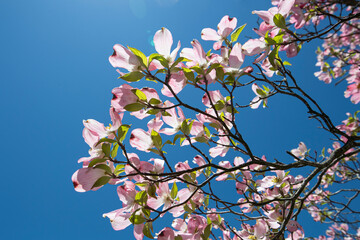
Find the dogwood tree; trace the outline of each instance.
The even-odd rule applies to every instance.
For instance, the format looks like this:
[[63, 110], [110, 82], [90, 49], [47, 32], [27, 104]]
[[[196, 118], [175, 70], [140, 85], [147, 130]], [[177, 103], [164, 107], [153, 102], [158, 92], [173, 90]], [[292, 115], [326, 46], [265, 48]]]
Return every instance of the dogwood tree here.
[[[180, 40], [174, 47], [171, 32], [166, 28], [159, 29], [154, 36], [155, 53], [147, 56], [138, 49], [116, 44], [109, 63], [120, 73], [121, 85], [113, 89], [110, 112], [112, 123], [107, 127], [94, 119], [84, 120], [83, 138], [90, 148], [89, 155], [78, 160], [83, 166], [73, 174], [72, 179], [76, 192], [96, 191], [106, 184], [115, 185], [122, 205], [119, 209], [104, 214], [115, 230], [122, 230], [133, 225], [135, 238], [179, 239], [301, 239], [307, 237], [300, 214], [307, 211], [315, 222], [331, 223], [328, 230], [316, 239], [360, 239], [359, 218], [359, 209], [355, 203], [360, 191], [357, 185], [360, 177], [358, 154], [360, 145], [358, 112], [346, 114], [346, 119], [340, 123], [333, 121], [316, 100], [301, 87], [301, 83], [290, 70], [289, 58], [296, 57], [301, 48], [314, 40], [322, 39], [323, 43], [316, 52], [320, 70], [313, 75], [326, 83], [347, 81], [348, 85], [344, 95], [354, 104], [360, 103], [360, 2], [353, 0], [272, 0], [273, 8], [253, 11], [261, 20], [258, 28], [254, 30], [258, 37], [239, 43], [238, 38], [245, 26], [245, 22], [239, 23], [235, 17], [223, 16], [216, 29], [206, 28], [201, 31], [201, 40], [214, 42], [212, 51], [205, 51], [200, 40], [193, 40], [190, 47], [181, 48]], [[255, 111], [261, 106], [271, 108], [271, 98], [275, 96], [293, 98], [305, 107], [310, 121], [317, 121], [318, 126], [331, 135], [331, 140], [323, 143], [324, 149], [314, 150], [304, 142], [294, 143], [294, 148], [287, 151], [287, 159], [271, 159], [254, 153], [257, 146], [249, 144], [239, 126], [238, 115], [248, 107]], [[159, 219], [164, 217], [172, 218], [171, 224], [164, 226], [156, 225]], [[181, 97], [183, 89], [197, 91], [190, 99]], [[132, 118], [138, 118], [147, 123], [146, 128], [132, 124]], [[239, 91], [253, 91], [253, 99], [244, 99]], [[226, 185], [226, 191], [232, 192], [237, 197], [229, 199], [224, 198], [222, 193]], [[183, 150], [193, 155], [191, 161], [180, 158]], [[181, 152], [175, 160], [168, 157], [171, 151]], [[132, 82], [140, 82], [145, 87], [135, 88]], [[154, 88], [147, 87], [150, 83]]]

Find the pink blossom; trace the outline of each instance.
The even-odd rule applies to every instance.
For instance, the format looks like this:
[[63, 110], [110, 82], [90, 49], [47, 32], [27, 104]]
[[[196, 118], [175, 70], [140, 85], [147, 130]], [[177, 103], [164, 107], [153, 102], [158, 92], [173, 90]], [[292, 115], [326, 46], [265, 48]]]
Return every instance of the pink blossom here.
[[[131, 164], [127, 164], [124, 169], [126, 174], [135, 174], [139, 172], [144, 173], [146, 173], [154, 170], [154, 166], [150, 163], [149, 162], [141, 161], [140, 160], [137, 154], [133, 153], [128, 153], [127, 155]], [[131, 181], [133, 179], [140, 182], [143, 178], [139, 175], [134, 175], [136, 176], [130, 176], [128, 177]], [[135, 170], [133, 167], [133, 166], [136, 168]]]
[[359, 103], [360, 101], [360, 84], [357, 82], [348, 86], [347, 89], [344, 94], [346, 98], [349, 98], [351, 96], [350, 100], [355, 104]]
[[270, 46], [267, 45], [263, 37], [262, 37], [258, 39], [251, 39], [249, 40], [242, 46], [243, 52], [246, 55], [251, 56], [259, 54], [262, 54], [253, 62], [256, 63], [257, 63], [265, 59], [266, 57], [269, 53], [271, 49], [270, 50]]
[[174, 231], [170, 228], [168, 227], [166, 227], [162, 229], [157, 236], [157, 239], [160, 240], [173, 240], [175, 239], [175, 235]]
[[158, 187], [156, 191], [157, 195], [158, 195], [157, 198], [152, 198], [148, 199], [147, 205], [152, 208], [154, 209], [158, 209], [160, 206], [164, 205], [163, 210], [162, 208], [163, 211], [167, 209], [174, 203], [174, 199], [171, 196], [168, 183], [166, 182], [161, 182]]
[[206, 164], [205, 160], [200, 155], [196, 155], [198, 156], [195, 156], [193, 162], [199, 166], [201, 166]]
[[294, 155], [298, 158], [300, 159], [304, 159], [306, 156], [308, 151], [305, 144], [302, 142], [300, 142], [299, 145], [299, 147], [295, 149], [293, 149], [292, 148], [291, 153]]
[[219, 140], [217, 141], [218, 145], [215, 147], [209, 149], [210, 156], [214, 158], [218, 156], [223, 157], [225, 156], [229, 149], [229, 146], [230, 142], [228, 138], [229, 137], [219, 137]]
[[179, 93], [185, 87], [186, 83], [186, 79], [184, 74], [182, 71], [178, 71], [180, 72], [171, 73], [168, 83], [171, 89], [171, 90], [164, 84], [162, 89], [161, 92], [164, 95], [168, 97], [174, 97], [173, 93], [174, 91], [175, 95]]
[[[163, 28], [156, 32], [154, 36], [154, 42], [155, 48], [158, 53], [162, 55], [169, 61], [169, 65], [171, 66], [175, 60], [178, 52], [180, 48], [180, 40], [178, 43], [176, 48], [171, 52], [171, 47], [173, 43], [173, 40], [171, 32], [167, 28]], [[177, 94], [184, 88], [186, 84], [186, 80], [183, 72], [179, 71], [180, 72], [171, 72], [168, 83], [175, 94]], [[162, 90], [161, 89], [162, 94], [169, 97], [173, 97], [173, 94], [168, 87], [164, 83]], [[162, 69], [163, 67], [156, 59], [152, 61], [155, 62], [158, 69]]]
[[273, 26], [275, 26], [274, 22], [273, 21], [273, 17], [278, 13], [282, 15], [286, 18], [286, 17], [289, 13], [295, 2], [295, 0], [280, 0], [279, 3], [278, 7], [275, 7], [271, 8], [267, 11], [253, 11], [253, 14], [256, 14], [261, 18], [267, 23]]
[[187, 65], [189, 67], [194, 66], [198, 64], [200, 68], [207, 68], [209, 64], [207, 58], [206, 60], [206, 55], [200, 43], [196, 39], [192, 41], [191, 44], [193, 46], [192, 50], [191, 48], [185, 48], [181, 50], [180, 56], [184, 57], [190, 60], [192, 61], [190, 62], [188, 62]]
[[238, 76], [242, 74], [244, 71], [244, 69], [240, 69], [244, 61], [245, 56], [242, 50], [242, 47], [240, 43], [236, 43], [233, 47], [231, 53], [229, 54], [228, 61], [228, 66], [225, 66], [224, 69], [226, 73], [230, 73], [235, 75], [233, 76]]
[[168, 60], [170, 65], [173, 63], [180, 48], [180, 40], [178, 43], [176, 48], [171, 52], [171, 48], [173, 43], [173, 40], [171, 32], [167, 29], [163, 27], [155, 33], [153, 41], [154, 43], [155, 48], [158, 53], [162, 55]]
[[108, 58], [110, 62], [113, 67], [123, 68], [131, 72], [135, 71], [142, 70], [143, 67], [142, 67], [140, 62], [137, 57], [130, 50], [119, 44], [117, 44], [113, 46], [114, 51], [113, 55]]
[[253, 91], [257, 96], [251, 101], [250, 106], [253, 109], [257, 109], [261, 103], [263, 101], [264, 101], [263, 106], [264, 107], [268, 106], [267, 105], [267, 98], [269, 95], [269, 90], [265, 89], [266, 90], [261, 89], [255, 82], [252, 86], [252, 89]]
[[[172, 135], [177, 133], [180, 129], [183, 121], [187, 120], [186, 119], [182, 110], [180, 107], [174, 108], [176, 107], [171, 108], [166, 110], [171, 116], [163, 116], [162, 118], [164, 122], [168, 125], [172, 127], [173, 128], [164, 128], [161, 132], [167, 135]], [[171, 107], [175, 105], [174, 104], [168, 101], [165, 101], [164, 103], [164, 107]], [[177, 110], [178, 116], [176, 113], [176, 108]]]
[[[229, 161], [220, 161], [219, 163], [219, 167], [220, 166], [224, 168], [232, 168], [232, 166]], [[223, 173], [225, 174], [221, 174], [218, 178], [217, 176], [216, 181], [223, 181], [227, 179], [228, 175], [228, 173]], [[218, 169], [217, 171], [217, 175], [218, 174], [222, 172], [224, 172], [224, 170]]]
[[96, 181], [100, 178], [104, 176], [107, 176], [105, 170], [98, 168], [82, 168], [78, 170], [72, 175], [72, 180], [74, 187], [77, 192], [84, 192], [92, 190], [95, 191], [99, 189], [98, 187], [96, 188], [92, 188]]
[[235, 28], [237, 24], [237, 19], [235, 18], [231, 18], [228, 16], [224, 16], [218, 25], [218, 29], [216, 32], [215, 30], [210, 28], [206, 28], [202, 30], [201, 35], [202, 39], [205, 40], [216, 41], [213, 46], [214, 50], [218, 50], [220, 49], [223, 42], [230, 34]]
[[123, 208], [121, 209], [115, 210], [111, 212], [104, 214], [103, 213], [103, 217], [108, 217], [114, 230], [122, 230], [128, 227], [131, 223], [129, 219], [132, 214], [129, 212], [125, 212], [125, 209]]
[[154, 147], [151, 135], [152, 130], [159, 132], [161, 127], [163, 123], [159, 118], [153, 118], [148, 124], [148, 131], [146, 132], [142, 129], [134, 129], [131, 133], [130, 137], [130, 141], [129, 141], [131, 146], [138, 149], [138, 150], [146, 152], [149, 152], [149, 148], [150, 149]]
[[138, 98], [131, 90], [135, 89], [131, 86], [127, 84], [124, 84], [119, 87], [113, 89], [112, 91], [113, 97], [111, 101], [111, 105], [114, 107], [117, 112], [124, 112], [126, 111], [124, 107], [129, 104], [137, 102]]

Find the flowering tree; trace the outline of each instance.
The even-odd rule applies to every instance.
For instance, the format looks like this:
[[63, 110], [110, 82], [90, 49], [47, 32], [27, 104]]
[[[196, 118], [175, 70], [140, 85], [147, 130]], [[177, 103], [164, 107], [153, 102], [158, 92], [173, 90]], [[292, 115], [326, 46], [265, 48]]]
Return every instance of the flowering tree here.
[[[73, 174], [72, 179], [76, 191], [81, 192], [97, 190], [107, 183], [117, 185], [117, 193], [122, 204], [121, 208], [105, 214], [115, 230], [121, 230], [133, 225], [135, 238], [182, 239], [298, 239], [306, 237], [299, 214], [307, 210], [314, 221], [329, 222], [333, 224], [321, 239], [360, 239], [358, 211], [354, 202], [360, 192], [356, 185], [360, 175], [358, 155], [360, 145], [358, 112], [351, 114], [339, 125], [333, 122], [319, 104], [301, 88], [300, 84], [288, 68], [289, 63], [286, 59], [296, 56], [302, 47], [314, 39], [323, 39], [323, 46], [316, 51], [320, 71], [314, 75], [329, 84], [333, 79], [349, 82], [345, 94], [355, 104], [360, 103], [360, 2], [353, 0], [271, 0], [274, 7], [263, 11], [253, 11], [262, 21], [255, 31], [258, 37], [241, 44], [237, 40], [245, 25], [237, 27], [237, 19], [225, 15], [220, 21], [216, 30], [208, 28], [202, 30], [201, 39], [207, 41], [214, 41], [213, 50], [206, 53], [198, 39], [191, 42], [192, 48], [183, 48], [178, 56], [181, 47], [180, 43], [172, 50], [173, 40], [170, 31], [164, 27], [155, 33], [154, 42], [156, 52], [147, 57], [139, 50], [117, 44], [109, 61], [126, 83], [112, 90], [110, 114], [112, 123], [107, 127], [93, 119], [84, 121], [83, 138], [90, 148], [90, 156], [79, 159], [82, 167]], [[245, 108], [267, 107], [274, 95], [293, 97], [306, 107], [309, 119], [316, 119], [323, 130], [332, 135], [333, 141], [325, 144], [321, 154], [311, 150], [302, 142], [298, 143], [298, 147], [288, 151], [288, 159], [282, 161], [254, 155], [254, 147], [247, 143], [238, 125], [237, 116]], [[175, 149], [185, 149], [193, 154], [193, 162], [170, 160], [166, 153]], [[231, 201], [223, 198], [216, 182], [222, 182], [238, 196]], [[172, 224], [154, 232], [155, 221], [165, 216], [173, 218]], [[155, 85], [161, 84], [161, 92], [149, 87], [135, 88], [130, 83], [152, 81]], [[199, 93], [190, 100], [180, 98], [180, 92], [185, 88], [192, 88]], [[147, 120], [147, 130], [125, 123], [131, 121], [131, 117]], [[239, 90], [251, 88], [255, 97], [251, 100], [242, 99]], [[140, 160], [138, 152], [144, 152], [149, 158]], [[244, 64], [245, 57], [254, 62], [250, 66]]]

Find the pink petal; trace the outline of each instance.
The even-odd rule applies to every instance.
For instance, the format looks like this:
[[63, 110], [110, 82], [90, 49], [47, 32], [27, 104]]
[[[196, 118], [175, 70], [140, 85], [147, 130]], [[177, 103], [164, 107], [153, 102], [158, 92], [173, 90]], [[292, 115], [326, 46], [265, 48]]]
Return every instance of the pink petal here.
[[179, 50], [181, 46], [181, 44], [179, 40], [177, 46], [171, 53], [170, 56], [171, 56], [171, 60], [174, 61]]
[[217, 41], [221, 40], [221, 36], [219, 36], [219, 34], [213, 29], [210, 28], [206, 28], [202, 30], [201, 34], [201, 38], [204, 40]]
[[136, 129], [132, 131], [130, 138], [130, 145], [135, 148], [136, 148], [141, 151], [149, 152], [148, 148], [149, 149], [153, 147], [152, 144], [152, 140], [150, 134], [142, 129]]
[[135, 224], [134, 227], [134, 236], [136, 240], [142, 240], [144, 236], [143, 232], [144, 224]]
[[129, 219], [132, 213], [124, 212], [124, 209], [119, 209], [105, 214], [103, 214], [103, 217], [107, 217], [110, 219], [111, 223], [112, 226], [114, 230], [122, 230], [131, 225], [131, 223]]
[[273, 16], [275, 16], [268, 11], [254, 11], [251, 13], [256, 14], [267, 23], [272, 25], [273, 21]]
[[228, 16], [224, 16], [221, 20], [219, 24], [218, 25], [218, 31], [219, 35], [220, 35], [224, 38], [226, 38], [235, 28], [237, 24], [237, 19], [235, 18], [231, 18]]
[[282, 0], [279, 5], [279, 13], [284, 16], [286, 16], [290, 11], [295, 2], [295, 0]]
[[258, 54], [264, 51], [266, 48], [267, 47], [265, 41], [262, 39], [249, 39], [242, 47], [243, 51], [244, 49], [244, 54], [250, 56]]
[[239, 69], [242, 65], [243, 64], [245, 55], [243, 54], [241, 45], [238, 43], [236, 43], [233, 48], [229, 56], [229, 65], [230, 67]]
[[132, 71], [138, 66], [140, 66], [139, 60], [137, 58], [132, 52], [123, 46], [119, 44], [117, 44], [113, 46], [114, 51], [113, 55], [109, 57], [109, 60], [112, 66], [127, 69], [128, 71]]
[[[168, 83], [172, 89], [175, 94], [177, 94], [185, 87], [186, 83], [186, 79], [184, 74], [182, 73], [184, 72], [180, 72], [176, 73], [172, 73]], [[174, 97], [172, 93], [169, 88], [165, 85], [163, 85], [163, 87], [161, 91], [162, 94], [168, 97]]]
[[199, 63], [200, 66], [204, 65], [207, 62], [205, 53], [200, 43], [196, 39], [191, 42], [191, 43], [193, 47], [194, 51], [195, 59], [197, 63]]
[[170, 31], [167, 29], [163, 27], [163, 28], [155, 33], [153, 41], [154, 41], [155, 48], [158, 53], [167, 57], [168, 56], [170, 56], [171, 47], [173, 43], [173, 39]]
[[131, 90], [134, 89], [133, 87], [127, 84], [124, 84], [119, 87], [113, 89], [112, 91], [113, 97], [111, 101], [111, 105], [114, 107], [117, 112], [122, 112], [126, 111], [124, 108], [126, 105], [137, 102], [138, 98]]
[[261, 103], [262, 101], [259, 96], [257, 96], [251, 101], [250, 106], [252, 109], [257, 109]]
[[96, 188], [92, 189], [92, 187], [97, 180], [101, 177], [105, 176], [105, 170], [97, 168], [93, 169], [94, 168], [82, 168], [78, 170], [72, 175], [72, 179], [75, 190], [79, 192], [84, 192], [92, 190], [94, 191], [98, 189], [99, 188]]

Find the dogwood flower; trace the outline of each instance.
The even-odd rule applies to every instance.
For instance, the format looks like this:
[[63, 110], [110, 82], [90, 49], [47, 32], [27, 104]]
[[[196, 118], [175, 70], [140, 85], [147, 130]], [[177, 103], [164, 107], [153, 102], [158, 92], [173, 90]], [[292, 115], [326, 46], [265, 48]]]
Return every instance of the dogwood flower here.
[[226, 15], [221, 20], [217, 28], [219, 30], [215, 31], [214, 29], [208, 28], [203, 29], [201, 33], [201, 38], [204, 40], [216, 41], [213, 46], [214, 50], [219, 50], [221, 47], [223, 42], [230, 34], [235, 28], [237, 24], [237, 19], [235, 18], [230, 18], [230, 17]]
[[270, 89], [269, 89], [264, 86], [265, 90], [264, 90], [261, 88], [255, 83], [252, 85], [252, 89], [253, 91], [257, 96], [251, 101], [250, 106], [253, 109], [257, 109], [263, 100], [263, 107], [265, 108], [267, 105], [267, 98], [269, 95]]

